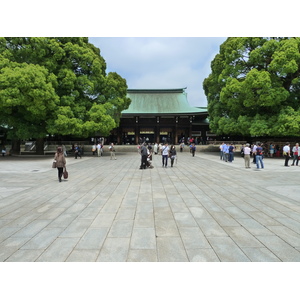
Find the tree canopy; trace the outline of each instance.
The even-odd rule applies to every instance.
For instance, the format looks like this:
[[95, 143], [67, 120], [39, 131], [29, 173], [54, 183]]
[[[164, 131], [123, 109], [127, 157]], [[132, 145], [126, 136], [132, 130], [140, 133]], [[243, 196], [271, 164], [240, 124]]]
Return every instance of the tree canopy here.
[[127, 96], [127, 87], [126, 80], [114, 72], [106, 74], [106, 63], [100, 54], [100, 50], [88, 42], [88, 38], [55, 38], [33, 37], [23, 38], [0, 38], [0, 124], [9, 128], [8, 137], [17, 139], [40, 138], [44, 137], [48, 134], [55, 135], [71, 135], [79, 137], [87, 137], [99, 131], [104, 136], [119, 124], [121, 111], [128, 108], [130, 100]]
[[217, 134], [260, 136], [299, 136], [300, 127], [300, 38], [251, 38], [247, 37], [237, 38], [232, 37], [227, 39], [220, 47], [220, 51], [211, 62], [211, 74], [204, 80], [203, 85], [208, 102], [208, 109], [210, 121], [210, 129]]

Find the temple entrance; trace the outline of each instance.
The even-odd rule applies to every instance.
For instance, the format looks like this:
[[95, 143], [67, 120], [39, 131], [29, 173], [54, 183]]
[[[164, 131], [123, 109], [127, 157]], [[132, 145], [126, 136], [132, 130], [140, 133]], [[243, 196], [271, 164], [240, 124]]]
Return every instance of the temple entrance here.
[[151, 143], [151, 144], [155, 143], [154, 131], [152, 130], [141, 130], [140, 133], [140, 137], [139, 135], [140, 142], [142, 142]]
[[160, 131], [160, 137], [159, 142], [164, 144], [164, 143], [168, 142], [166, 143], [170, 144], [174, 143], [173, 138], [173, 134], [170, 128], [168, 131]]

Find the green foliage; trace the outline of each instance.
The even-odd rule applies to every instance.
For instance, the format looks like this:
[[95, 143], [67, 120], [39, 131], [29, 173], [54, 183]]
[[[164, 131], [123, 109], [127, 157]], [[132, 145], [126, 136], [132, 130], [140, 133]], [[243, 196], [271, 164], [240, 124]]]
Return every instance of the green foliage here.
[[210, 117], [210, 124], [211, 130], [218, 134], [265, 136], [278, 136], [299, 135], [300, 87], [299, 81], [300, 69], [300, 38], [250, 38], [244, 37], [242, 38], [228, 38], [220, 47], [220, 52], [211, 63], [212, 72], [203, 82], [204, 90], [208, 100], [208, 110]]
[[105, 74], [106, 64], [100, 54], [100, 50], [88, 42], [88, 38], [50, 38], [36, 37], [27, 38], [0, 38], [0, 123], [9, 127], [11, 137], [22, 139], [43, 137], [47, 134], [57, 135], [74, 135], [78, 137], [87, 137], [97, 132], [107, 136], [111, 130], [118, 125], [122, 109], [127, 109], [130, 103], [130, 99], [126, 97], [127, 93], [127, 81], [115, 73]]

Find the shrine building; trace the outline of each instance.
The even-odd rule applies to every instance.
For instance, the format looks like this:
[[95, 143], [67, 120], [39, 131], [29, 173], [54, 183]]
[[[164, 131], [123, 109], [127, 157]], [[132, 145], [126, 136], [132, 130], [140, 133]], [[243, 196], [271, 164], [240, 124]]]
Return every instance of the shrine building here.
[[123, 111], [122, 113], [119, 127], [113, 130], [109, 139], [119, 144], [137, 144], [142, 141], [146, 141], [150, 143], [156, 143], [166, 142], [178, 144], [183, 136], [186, 142], [188, 137], [196, 138], [199, 143], [207, 140], [209, 133], [208, 115], [207, 108], [203, 108], [191, 107], [188, 102], [185, 88], [177, 89], [127, 89], [127, 96], [131, 99], [131, 103], [128, 109]]

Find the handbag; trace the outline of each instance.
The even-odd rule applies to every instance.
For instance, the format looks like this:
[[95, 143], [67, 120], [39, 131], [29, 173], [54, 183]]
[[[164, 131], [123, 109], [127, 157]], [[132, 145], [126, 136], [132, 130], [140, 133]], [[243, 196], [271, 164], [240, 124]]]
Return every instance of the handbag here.
[[63, 176], [65, 180], [66, 179], [68, 178], [68, 173], [66, 169], [66, 167], [63, 172]]
[[56, 168], [57, 166], [56, 165], [56, 161], [55, 159], [52, 163], [52, 168]]

